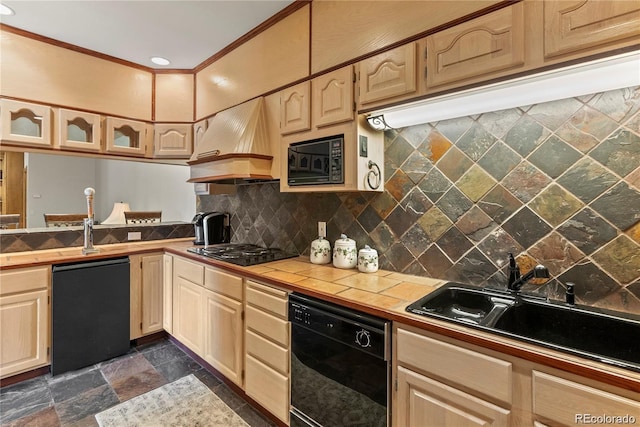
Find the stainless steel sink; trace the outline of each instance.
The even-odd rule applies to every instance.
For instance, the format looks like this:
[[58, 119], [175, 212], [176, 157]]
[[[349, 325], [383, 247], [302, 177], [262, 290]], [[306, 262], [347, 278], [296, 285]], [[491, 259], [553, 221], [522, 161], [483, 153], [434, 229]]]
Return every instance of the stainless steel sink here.
[[416, 314], [433, 317], [462, 324], [505, 336], [578, 355], [640, 372], [640, 316], [625, 314], [583, 306], [570, 306], [561, 302], [549, 302], [542, 299], [509, 292], [501, 292], [453, 282], [449, 282], [437, 290], [420, 299], [407, 307], [407, 311]]

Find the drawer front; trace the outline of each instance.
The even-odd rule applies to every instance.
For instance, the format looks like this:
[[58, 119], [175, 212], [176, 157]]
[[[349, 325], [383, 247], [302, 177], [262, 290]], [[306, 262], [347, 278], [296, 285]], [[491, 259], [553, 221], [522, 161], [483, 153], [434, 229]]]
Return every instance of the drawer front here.
[[247, 305], [245, 312], [246, 320], [246, 326], [251, 329], [271, 339], [277, 343], [285, 347], [289, 348], [289, 323], [286, 321], [278, 318], [255, 308]]
[[204, 284], [205, 288], [224, 295], [239, 301], [242, 300], [243, 292], [243, 281], [242, 277], [237, 276], [215, 269], [207, 267], [205, 270], [205, 275]]
[[287, 292], [281, 290], [256, 283], [252, 281], [247, 281], [247, 290], [246, 297], [247, 303], [260, 308], [284, 319], [286, 319], [288, 315], [287, 299]]
[[247, 353], [256, 358], [275, 370], [284, 375], [288, 375], [289, 367], [289, 353], [287, 349], [276, 344], [247, 329], [245, 339], [245, 345]]
[[10, 270], [0, 272], [0, 295], [4, 295], [9, 294], [28, 291], [38, 289], [45, 289], [49, 286], [50, 280], [50, 266], [43, 266], [42, 267], [38, 267]]
[[[635, 416], [637, 420], [640, 413], [640, 402], [588, 386], [534, 370], [532, 374], [533, 406], [534, 415], [536, 420], [553, 425], [592, 424], [585, 417], [606, 415], [614, 417]], [[612, 420], [605, 424], [624, 424], [629, 423], [621, 420]]]
[[251, 356], [247, 355], [245, 362], [246, 377], [245, 378], [245, 392], [273, 414], [283, 421], [288, 424], [289, 416], [289, 378], [280, 374]]
[[465, 386], [482, 394], [496, 399], [502, 403], [512, 404], [512, 363], [462, 348], [405, 330], [397, 329], [397, 351], [399, 364], [416, 368], [448, 383]]
[[184, 259], [183, 258], [175, 257], [174, 260], [174, 276], [181, 277], [189, 281], [197, 284], [202, 286], [204, 282], [204, 266]]

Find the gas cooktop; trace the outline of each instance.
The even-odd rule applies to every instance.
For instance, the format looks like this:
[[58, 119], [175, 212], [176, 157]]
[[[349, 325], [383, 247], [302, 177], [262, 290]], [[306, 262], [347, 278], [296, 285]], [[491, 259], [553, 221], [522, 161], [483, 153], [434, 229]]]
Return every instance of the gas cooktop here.
[[250, 244], [220, 244], [201, 247], [192, 247], [187, 249], [187, 251], [215, 259], [243, 266], [248, 266], [299, 256], [296, 254], [292, 254], [276, 248], [266, 248]]

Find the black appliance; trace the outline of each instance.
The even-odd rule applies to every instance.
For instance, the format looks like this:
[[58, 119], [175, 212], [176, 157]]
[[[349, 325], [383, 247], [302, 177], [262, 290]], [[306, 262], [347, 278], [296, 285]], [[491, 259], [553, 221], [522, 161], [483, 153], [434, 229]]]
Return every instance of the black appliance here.
[[288, 150], [288, 185], [292, 186], [303, 185], [332, 184], [340, 184], [344, 183], [344, 135], [339, 135], [290, 144]]
[[88, 366], [127, 353], [130, 347], [130, 266], [128, 257], [67, 264], [54, 265], [52, 271], [52, 351], [51, 374], [56, 375]]
[[188, 248], [187, 251], [215, 259], [243, 266], [249, 266], [299, 256], [296, 254], [292, 254], [276, 248], [266, 248], [250, 244], [222, 244], [210, 246]]
[[289, 319], [291, 323], [291, 427], [319, 427], [362, 426], [376, 427], [389, 425], [390, 343], [388, 334], [390, 325], [389, 321], [292, 292], [289, 298]]
[[230, 216], [228, 213], [216, 212], [198, 212], [193, 218], [192, 223], [194, 224], [195, 236], [194, 244], [199, 245], [208, 245], [222, 243], [226, 243], [230, 241]]

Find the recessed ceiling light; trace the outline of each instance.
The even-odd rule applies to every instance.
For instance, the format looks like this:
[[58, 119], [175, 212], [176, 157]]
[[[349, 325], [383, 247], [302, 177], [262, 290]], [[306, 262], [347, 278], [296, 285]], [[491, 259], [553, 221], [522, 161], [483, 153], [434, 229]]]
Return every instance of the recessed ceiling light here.
[[0, 4], [0, 15], [14, 15], [15, 13], [11, 8], [3, 4]]
[[170, 64], [170, 62], [168, 59], [161, 57], [151, 57], [151, 60], [154, 64], [159, 65], [165, 66]]

